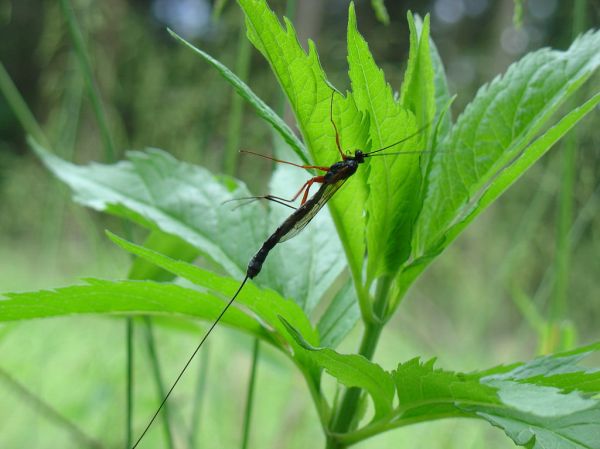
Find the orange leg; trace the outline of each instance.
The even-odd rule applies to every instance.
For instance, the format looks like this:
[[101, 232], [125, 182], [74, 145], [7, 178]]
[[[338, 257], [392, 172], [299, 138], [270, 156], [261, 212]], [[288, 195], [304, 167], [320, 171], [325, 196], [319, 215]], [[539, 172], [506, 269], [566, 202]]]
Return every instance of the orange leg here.
[[324, 183], [324, 176], [318, 176], [312, 178], [307, 181], [291, 199], [288, 199], [273, 195], [269, 195], [251, 198], [262, 198], [276, 201], [277, 202], [282, 202], [291, 203], [297, 200], [298, 197], [303, 193], [301, 204], [302, 205], [306, 202], [310, 188], [313, 183]]
[[335, 131], [336, 143], [337, 148], [341, 156], [342, 160], [346, 160], [346, 156], [343, 152], [340, 142], [339, 133], [336, 125], [333, 119], [333, 102], [335, 91], [332, 91], [330, 106], [330, 120], [333, 126]]
[[323, 171], [329, 171], [329, 167], [309, 165], [303, 165], [297, 164], [287, 161], [278, 159], [248, 150], [240, 150], [241, 153], [245, 153], [254, 155], [280, 163], [282, 163], [306, 169], [315, 169]]
[[318, 176], [312, 178], [308, 180], [296, 196], [297, 197], [304, 189], [304, 194], [302, 198], [301, 205], [302, 205], [307, 201], [308, 195], [310, 188], [313, 183], [323, 183], [325, 178], [324, 176]]

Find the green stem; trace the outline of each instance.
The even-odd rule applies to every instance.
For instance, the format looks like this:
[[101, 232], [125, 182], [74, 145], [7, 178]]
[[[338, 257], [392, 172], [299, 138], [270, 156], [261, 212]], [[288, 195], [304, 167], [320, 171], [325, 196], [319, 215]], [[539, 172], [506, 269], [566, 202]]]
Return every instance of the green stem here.
[[126, 447], [129, 448], [132, 446], [133, 436], [133, 384], [134, 380], [133, 369], [133, 357], [134, 359], [133, 350], [134, 352], [133, 340], [134, 326], [132, 318], [127, 318], [126, 320]]
[[36, 141], [46, 148], [50, 149], [51, 147], [45, 135], [34, 116], [16, 87], [2, 63], [0, 61], [0, 90], [5, 97], [7, 102], [21, 125], [25, 130], [27, 134], [31, 135]]
[[[225, 165], [225, 173], [231, 176], [235, 176], [240, 147], [243, 113], [243, 98], [233, 90], [231, 102], [231, 111], [229, 115], [228, 137], [226, 146]], [[235, 69], [236, 73], [241, 80], [246, 81], [248, 77], [250, 65], [251, 47], [250, 43], [242, 27], [240, 30]]]
[[[576, 173], [577, 139], [576, 129], [566, 139], [562, 156], [562, 164], [561, 185], [559, 201], [558, 222], [556, 245], [555, 276], [552, 300], [550, 307], [550, 333], [544, 349], [548, 352], [554, 351], [561, 345], [560, 322], [564, 320], [567, 312], [568, 292], [572, 251], [570, 235], [573, 219], [574, 188]], [[573, 5], [572, 34], [573, 38], [583, 31], [585, 24], [585, 18], [586, 0], [576, 0]]]
[[208, 375], [209, 357], [210, 351], [209, 353], [210, 345], [207, 340], [199, 357], [201, 357], [197, 383], [194, 396], [193, 408], [191, 418], [191, 429], [189, 441], [189, 447], [192, 449], [196, 448], [197, 437], [199, 433], [201, 422], [201, 417], [202, 405], [204, 401]]
[[247, 399], [244, 416], [243, 435], [241, 449], [247, 449], [248, 445], [252, 412], [252, 409], [254, 394], [256, 380], [257, 366], [257, 362], [260, 352], [260, 343], [259, 339], [255, 338], [254, 341], [252, 361], [250, 377], [248, 384]]
[[97, 87], [95, 83], [91, 66], [81, 30], [79, 26], [71, 4], [68, 0], [60, 0], [61, 9], [65, 18], [70, 36], [73, 43], [80, 67], [83, 73], [86, 86], [100, 130], [105, 152], [105, 157], [106, 161], [110, 162], [115, 160], [115, 152], [106, 117]]
[[0, 378], [13, 390], [30, 404], [35, 411], [50, 421], [64, 429], [69, 433], [73, 440], [77, 440], [77, 446], [93, 449], [105, 449], [102, 444], [86, 434], [74, 423], [38, 396], [32, 392], [25, 386], [12, 377], [9, 373], [0, 368]]
[[441, 412], [437, 414], [428, 414], [404, 419], [400, 419], [390, 422], [382, 422], [373, 424], [356, 431], [337, 436], [338, 440], [338, 446], [332, 446], [332, 448], [344, 448], [374, 436], [397, 428], [424, 422], [430, 422], [436, 420], [451, 418], [473, 418], [473, 414], [456, 409], [451, 411]]
[[[162, 378], [158, 356], [156, 350], [155, 342], [152, 325], [150, 318], [144, 317], [146, 336], [146, 343], [150, 358], [153, 375], [157, 389], [157, 395], [161, 401], [166, 397], [166, 391]], [[169, 448], [174, 449], [174, 444], [173, 437], [170, 426], [169, 411], [169, 406], [167, 401], [162, 408], [164, 433], [167, 439]]]
[[[378, 281], [373, 308], [373, 320], [366, 323], [364, 333], [360, 345], [359, 354], [370, 360], [371, 360], [374, 354], [382, 331], [385, 323], [385, 319], [389, 298], [389, 291], [392, 279], [390, 276], [382, 276]], [[349, 388], [345, 392], [338, 406], [334, 412], [329, 431], [336, 434], [342, 434], [347, 432], [351, 428], [352, 424], [355, 419], [362, 391], [360, 388]], [[346, 443], [341, 442], [334, 434], [327, 437], [327, 449], [341, 449], [346, 447]]]

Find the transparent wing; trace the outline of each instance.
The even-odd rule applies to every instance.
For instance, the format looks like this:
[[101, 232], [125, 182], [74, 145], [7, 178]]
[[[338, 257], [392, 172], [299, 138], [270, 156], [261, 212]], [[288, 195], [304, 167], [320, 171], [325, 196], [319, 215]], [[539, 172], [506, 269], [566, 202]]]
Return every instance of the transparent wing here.
[[323, 184], [317, 193], [312, 197], [293, 214], [287, 220], [292, 220], [299, 216], [296, 222], [285, 235], [280, 238], [279, 242], [283, 242], [292, 238], [305, 228], [308, 223], [313, 219], [320, 210], [341, 187], [347, 179], [347, 177], [334, 184]]

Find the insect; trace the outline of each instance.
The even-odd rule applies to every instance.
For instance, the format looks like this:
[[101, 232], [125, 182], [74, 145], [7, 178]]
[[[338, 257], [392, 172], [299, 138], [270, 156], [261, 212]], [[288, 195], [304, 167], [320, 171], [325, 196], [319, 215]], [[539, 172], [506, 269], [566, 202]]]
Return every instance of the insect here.
[[[333, 106], [335, 91], [331, 94], [330, 109], [330, 120], [335, 132], [337, 149], [342, 159], [330, 166], [302, 165], [269, 157], [248, 151], [243, 152], [257, 155], [277, 162], [291, 165], [301, 168], [318, 170], [325, 173], [310, 178], [291, 199], [286, 199], [272, 195], [253, 197], [249, 199], [266, 199], [295, 209], [293, 213], [266, 239], [258, 251], [253, 255], [248, 264], [245, 276], [237, 290], [211, 325], [187, 361], [144, 430], [131, 449], [135, 449], [140, 443], [190, 364], [208, 337], [240, 293], [247, 281], [253, 279], [259, 274], [268, 255], [275, 246], [292, 238], [302, 231], [332, 197], [369, 157], [399, 154], [416, 154], [427, 153], [427, 151], [404, 151], [396, 153], [382, 153], [383, 151], [409, 140], [421, 133], [428, 125], [414, 133], [394, 143], [370, 152], [365, 152], [359, 149], [355, 150], [353, 154], [345, 154], [341, 147], [339, 133], [333, 117]], [[320, 184], [320, 188], [309, 198], [310, 187], [314, 184]], [[302, 195], [300, 206], [296, 209], [289, 204], [296, 201]]]

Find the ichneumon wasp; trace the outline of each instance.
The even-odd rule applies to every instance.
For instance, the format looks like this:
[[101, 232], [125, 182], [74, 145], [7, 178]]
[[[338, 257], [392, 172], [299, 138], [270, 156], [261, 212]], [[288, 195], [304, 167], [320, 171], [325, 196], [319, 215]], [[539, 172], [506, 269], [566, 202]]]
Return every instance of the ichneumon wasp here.
[[[226, 312], [234, 302], [248, 280], [254, 278], [259, 274], [268, 255], [275, 246], [292, 238], [302, 231], [332, 197], [368, 158], [378, 156], [427, 153], [427, 151], [404, 151], [393, 153], [381, 153], [384, 151], [418, 136], [429, 125], [389, 145], [367, 152], [357, 148], [353, 154], [346, 154], [342, 149], [339, 132], [333, 117], [333, 103], [335, 90], [331, 94], [330, 107], [330, 120], [335, 132], [336, 147], [341, 159], [329, 166], [303, 165], [244, 150], [242, 152], [260, 156], [277, 162], [291, 165], [308, 170], [314, 169], [325, 173], [308, 179], [291, 199], [270, 195], [238, 199], [266, 199], [296, 209], [264, 242], [260, 248], [251, 258], [247, 267], [245, 276], [237, 290], [208, 329], [188, 359], [145, 428], [131, 449], [135, 449], [139, 444], [153, 423], [183, 375], [202, 346]], [[309, 192], [313, 184], [320, 184], [319, 189], [309, 198]], [[289, 204], [297, 200], [302, 195], [300, 205], [297, 209]]]

